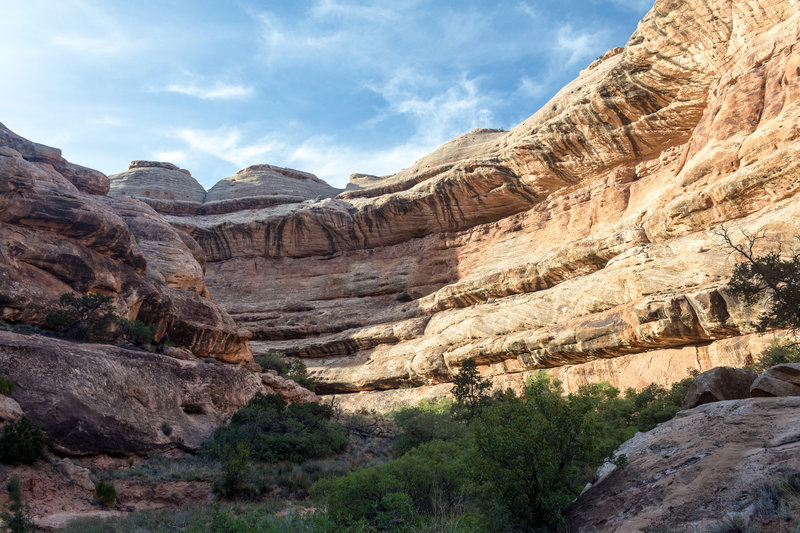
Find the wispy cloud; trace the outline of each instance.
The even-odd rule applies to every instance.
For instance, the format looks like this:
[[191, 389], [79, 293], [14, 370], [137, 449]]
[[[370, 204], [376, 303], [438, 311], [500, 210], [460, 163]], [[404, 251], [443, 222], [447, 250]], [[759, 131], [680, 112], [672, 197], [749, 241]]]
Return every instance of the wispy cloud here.
[[170, 84], [165, 87], [163, 91], [176, 93], [203, 99], [217, 99], [221, 100], [242, 99], [252, 96], [254, 88], [250, 86], [246, 86], [238, 84], [230, 84], [217, 82], [209, 86], [202, 86], [196, 83], [176, 84]]
[[281, 148], [281, 144], [267, 138], [262, 138], [252, 142], [246, 142], [239, 127], [230, 127], [210, 131], [199, 129], [182, 129], [176, 132], [175, 137], [185, 142], [189, 149], [210, 155], [234, 164], [241, 168], [254, 164], [267, 161], [271, 157]]
[[594, 31], [582, 30], [575, 30], [571, 25], [564, 25], [559, 28], [556, 34], [556, 39], [553, 47], [553, 51], [564, 60], [566, 65], [572, 65], [595, 56], [600, 48], [600, 43], [607, 39], [603, 30]]

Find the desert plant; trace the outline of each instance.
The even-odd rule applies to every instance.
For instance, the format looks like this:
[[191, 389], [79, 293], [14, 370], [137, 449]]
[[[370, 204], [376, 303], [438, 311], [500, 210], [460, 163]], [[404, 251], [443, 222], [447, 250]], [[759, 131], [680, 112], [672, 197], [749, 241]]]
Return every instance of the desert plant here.
[[0, 395], [7, 395], [14, 391], [15, 387], [14, 382], [5, 375], [0, 373]]
[[18, 421], [7, 423], [0, 438], [0, 463], [16, 465], [21, 464], [32, 464], [39, 458], [44, 448], [44, 436], [40, 428], [32, 424], [24, 414]]
[[471, 419], [475, 417], [487, 403], [489, 399], [489, 392], [492, 386], [491, 381], [487, 378], [481, 378], [474, 359], [469, 359], [464, 362], [459, 371], [453, 379], [453, 385], [451, 392], [456, 400], [453, 406], [453, 413], [455, 417], [463, 419]]
[[718, 232], [728, 247], [743, 258], [743, 262], [738, 263], [734, 268], [729, 285], [731, 292], [743, 297], [745, 301], [751, 304], [766, 296], [768, 303], [768, 308], [760, 314], [757, 326], [760, 331], [770, 328], [787, 327], [796, 330], [800, 327], [800, 251], [783, 258], [779, 244], [776, 250], [760, 255], [755, 252], [756, 243], [765, 236], [763, 234], [756, 236], [742, 232], [746, 242], [740, 245], [734, 243], [727, 228], [723, 226]]
[[755, 372], [759, 373], [778, 364], [789, 363], [800, 363], [800, 345], [787, 340], [781, 340], [774, 338], [770, 346], [763, 351], [757, 361], [746, 367]]
[[20, 481], [17, 477], [12, 477], [7, 484], [7, 488], [11, 502], [7, 511], [0, 513], [0, 517], [4, 526], [12, 533], [25, 533], [33, 531], [34, 525], [30, 517], [30, 512], [28, 507], [22, 501]]
[[131, 344], [138, 346], [142, 346], [154, 343], [154, 338], [156, 331], [155, 325], [147, 325], [138, 320], [130, 320], [117, 317], [115, 320], [116, 328], [115, 335], [117, 340], [124, 339]]
[[246, 441], [249, 445], [253, 458], [267, 462], [285, 461], [300, 462], [307, 459], [324, 457], [343, 450], [348, 445], [347, 430], [333, 419], [333, 411], [330, 406], [313, 403], [294, 403], [290, 405], [278, 394], [255, 396], [249, 404], [235, 413], [229, 425], [218, 428], [206, 446], [211, 451], [224, 448], [226, 445], [235, 447], [239, 441]]
[[93, 293], [78, 295], [70, 293], [61, 294], [60, 301], [61, 309], [48, 314], [46, 318], [46, 325], [66, 337], [77, 340], [99, 342], [108, 340], [111, 328], [117, 317], [113, 311], [111, 296]]
[[463, 423], [456, 420], [448, 413], [440, 413], [432, 410], [416, 407], [401, 409], [394, 414], [394, 420], [402, 431], [393, 444], [394, 453], [396, 457], [401, 456], [421, 444], [434, 440], [448, 441], [463, 438], [467, 432], [467, 428]]
[[315, 381], [307, 375], [307, 369], [305, 364], [301, 359], [296, 357], [292, 358], [287, 357], [282, 352], [272, 351], [255, 358], [254, 361], [264, 369], [268, 369], [275, 370], [278, 374], [294, 381], [309, 390], [314, 391], [316, 387]]
[[117, 493], [114, 483], [101, 480], [95, 484], [95, 500], [104, 507], [111, 507], [116, 503], [117, 497]]
[[221, 497], [227, 499], [233, 499], [242, 496], [245, 492], [247, 481], [251, 473], [251, 455], [249, 442], [241, 440], [232, 445], [229, 444], [214, 452], [223, 458], [223, 465], [221, 474], [219, 478], [214, 484], [214, 491]]

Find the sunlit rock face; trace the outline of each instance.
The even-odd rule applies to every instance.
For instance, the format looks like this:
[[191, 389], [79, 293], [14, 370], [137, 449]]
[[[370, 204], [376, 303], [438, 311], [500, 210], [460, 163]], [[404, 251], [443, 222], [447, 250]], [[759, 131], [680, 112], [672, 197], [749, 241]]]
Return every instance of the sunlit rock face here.
[[763, 231], [759, 252], [782, 243], [784, 252], [797, 248], [800, 229], [800, 48], [800, 5], [791, 0], [659, 0], [625, 45], [593, 63], [534, 115], [510, 131], [476, 130], [450, 142], [409, 168], [387, 178], [355, 174], [346, 191], [330, 199], [302, 188], [318, 182], [300, 179], [303, 201], [266, 205], [243, 200], [266, 195], [255, 186], [232, 181], [219, 188], [238, 209], [165, 217], [201, 245], [206, 258], [206, 286], [237, 322], [254, 333], [254, 351], [278, 350], [303, 357], [323, 391], [366, 406], [392, 395], [412, 401], [447, 385], [463, 362], [472, 357], [500, 384], [517, 382], [534, 368], [550, 368], [571, 387], [605, 378], [622, 387], [681, 379], [689, 369], [746, 362], [769, 341], [753, 335], [752, 321], [761, 309], [735, 300], [724, 287], [735, 261], [715, 231], [725, 223], [736, 241]]
[[0, 125], [0, 319], [11, 322], [43, 325], [48, 314], [59, 307], [61, 294], [93, 292], [114, 296], [117, 313], [129, 319], [137, 319], [156, 326], [159, 339], [166, 334], [171, 342], [187, 348], [202, 357], [211, 357], [230, 362], [245, 362], [253, 358], [246, 341], [250, 334], [240, 329], [222, 308], [210, 300], [203, 278], [204, 256], [202, 250], [189, 235], [170, 226], [151, 208], [136, 199], [104, 197], [109, 188], [109, 179], [101, 173], [72, 164], [61, 158], [59, 150], [28, 141]]

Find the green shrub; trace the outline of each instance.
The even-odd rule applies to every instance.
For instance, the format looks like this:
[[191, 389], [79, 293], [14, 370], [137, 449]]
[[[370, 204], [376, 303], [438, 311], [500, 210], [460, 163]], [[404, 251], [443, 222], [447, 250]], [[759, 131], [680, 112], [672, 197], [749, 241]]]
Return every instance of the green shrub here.
[[541, 371], [527, 381], [522, 400], [509, 393], [485, 409], [476, 422], [474, 433], [475, 452], [472, 472], [477, 482], [489, 485], [505, 509], [503, 520], [530, 531], [545, 528], [563, 529], [564, 523], [561, 512], [580, 492], [586, 481], [586, 472], [602, 463], [611, 451], [597, 445], [601, 426], [596, 416], [597, 398], [585, 395], [562, 396], [559, 382], [552, 381]]
[[60, 296], [60, 304], [62, 308], [47, 315], [46, 320], [46, 326], [66, 337], [81, 341], [98, 342], [108, 341], [112, 325], [117, 317], [113, 311], [111, 296], [91, 293], [80, 295], [65, 293]]
[[774, 338], [770, 346], [763, 351], [758, 361], [747, 367], [745, 367], [755, 372], [760, 373], [778, 364], [791, 363], [800, 363], [800, 345], [791, 342], [787, 340], [781, 340]]
[[3, 374], [0, 374], [0, 395], [7, 395], [14, 391], [15, 385], [13, 381]]
[[13, 465], [34, 463], [41, 455], [44, 448], [44, 436], [41, 429], [31, 424], [26, 416], [22, 416], [18, 421], [7, 423], [0, 438], [0, 462]]
[[305, 363], [299, 358], [289, 358], [280, 352], [272, 351], [256, 358], [253, 360], [265, 370], [269, 369], [274, 370], [280, 375], [292, 380], [304, 387], [312, 391], [316, 390], [316, 384], [314, 380], [307, 375], [307, 369]]
[[115, 505], [117, 498], [117, 492], [115, 486], [112, 482], [101, 480], [96, 483], [95, 488], [95, 500], [104, 507], [109, 507]]
[[129, 320], [122, 318], [117, 318], [115, 322], [117, 328], [115, 334], [117, 341], [121, 338], [136, 346], [142, 346], [154, 343], [154, 338], [156, 331], [155, 325], [149, 326], [138, 320]]
[[12, 477], [7, 484], [7, 488], [11, 502], [8, 509], [0, 514], [0, 519], [2, 519], [2, 525], [12, 533], [27, 533], [34, 531], [34, 525], [30, 517], [30, 512], [28, 506], [22, 503], [21, 488], [18, 477]]
[[248, 405], [234, 414], [230, 424], [217, 429], [207, 447], [211, 450], [224, 448], [226, 445], [234, 447], [241, 441], [247, 442], [254, 459], [267, 462], [287, 461], [296, 462], [328, 456], [343, 450], [348, 445], [347, 430], [333, 419], [333, 411], [330, 406], [313, 403], [294, 403], [290, 405], [278, 394], [255, 396]]
[[458, 373], [453, 379], [453, 385], [451, 392], [456, 400], [453, 406], [453, 413], [457, 418], [469, 420], [475, 417], [488, 402], [490, 398], [489, 393], [492, 386], [491, 381], [485, 378], [481, 378], [474, 359], [468, 359], [463, 364]]
[[440, 413], [427, 409], [417, 407], [401, 409], [394, 414], [394, 420], [402, 431], [393, 444], [394, 453], [397, 458], [410, 450], [426, 442], [434, 440], [448, 441], [463, 438], [467, 432], [467, 428], [464, 424], [457, 421], [448, 413]]
[[448, 442], [431, 441], [411, 450], [400, 458], [389, 463], [352, 472], [346, 476], [321, 480], [314, 485], [311, 492], [313, 497], [325, 505], [332, 520], [341, 527], [352, 527], [359, 524], [378, 530], [398, 529], [419, 521], [421, 516], [430, 514], [439, 508], [453, 508], [467, 499], [473, 487], [465, 474], [470, 453], [469, 440]]
[[223, 464], [221, 476], [214, 484], [213, 488], [215, 493], [226, 499], [233, 499], [244, 495], [247, 487], [247, 481], [251, 473], [251, 456], [249, 444], [244, 440], [236, 442], [235, 446], [227, 445], [215, 453], [223, 458]]

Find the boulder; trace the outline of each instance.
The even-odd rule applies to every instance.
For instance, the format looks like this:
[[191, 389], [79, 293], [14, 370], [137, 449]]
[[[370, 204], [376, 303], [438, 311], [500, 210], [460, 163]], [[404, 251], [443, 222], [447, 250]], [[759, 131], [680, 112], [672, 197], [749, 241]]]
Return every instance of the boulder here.
[[710, 403], [725, 400], [741, 399], [750, 397], [750, 388], [757, 376], [755, 373], [744, 369], [723, 366], [713, 368], [700, 374], [690, 386], [681, 407], [683, 409], [690, 409], [702, 404]]
[[259, 392], [267, 392], [259, 376], [240, 366], [181, 361], [167, 356], [107, 345], [83, 344], [34, 335], [27, 336], [0, 331], [0, 370], [17, 384], [13, 397], [33, 423], [43, 428], [49, 448], [64, 455], [112, 454], [136, 454], [174, 449], [196, 452], [214, 430]]
[[756, 397], [800, 396], [800, 364], [794, 363], [778, 364], [770, 368], [757, 377], [750, 389], [751, 396]]

